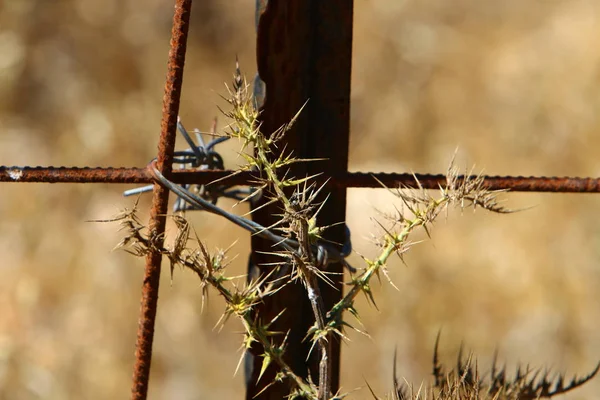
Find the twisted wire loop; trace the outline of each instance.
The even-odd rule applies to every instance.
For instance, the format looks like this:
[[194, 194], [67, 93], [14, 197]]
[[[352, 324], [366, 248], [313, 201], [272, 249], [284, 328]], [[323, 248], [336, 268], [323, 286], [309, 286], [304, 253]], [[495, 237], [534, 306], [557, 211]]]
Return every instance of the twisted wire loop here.
[[[204, 185], [192, 184], [179, 185], [166, 178], [157, 168], [157, 160], [153, 159], [148, 165], [147, 169], [154, 181], [177, 195], [173, 210], [175, 212], [203, 210], [220, 216], [253, 234], [274, 242], [274, 245], [292, 253], [298, 253], [299, 245], [297, 241], [275, 234], [268, 229], [250, 219], [245, 218], [229, 213], [216, 205], [220, 197], [231, 198], [240, 201], [256, 201], [260, 196], [259, 189], [249, 187], [242, 189], [229, 187], [225, 185], [211, 184]], [[201, 170], [224, 170], [223, 157], [214, 149], [217, 145], [229, 139], [229, 136], [217, 136], [207, 144], [204, 140], [200, 131], [194, 130], [198, 144], [196, 144], [178, 116], [177, 129], [189, 146], [186, 150], [174, 152], [173, 165], [183, 169], [189, 168]], [[329, 264], [339, 262], [351, 271], [356, 271], [345, 260], [352, 250], [350, 231], [346, 224], [345, 229], [346, 234], [345, 241], [340, 251], [328, 243], [318, 243], [313, 246], [313, 250], [318, 269], [326, 270]], [[124, 191], [124, 196], [138, 195], [153, 190], [153, 184]], [[210, 134], [216, 136], [216, 121]], [[262, 3], [258, 0], [257, 6]]]
[[[190, 204], [193, 210], [203, 210], [220, 216], [240, 227], [246, 230], [252, 234], [268, 240], [274, 243], [274, 247], [279, 247], [289, 252], [298, 253], [299, 249], [299, 245], [297, 241], [274, 233], [269, 229], [259, 224], [252, 220], [232, 214], [219, 207], [214, 203], [191, 191], [183, 186], [175, 184], [164, 176], [158, 169], [154, 159], [148, 166], [149, 172], [155, 181], [178, 196], [181, 200]], [[352, 248], [350, 237], [350, 231], [346, 225], [346, 240], [340, 252], [333, 246], [327, 243], [318, 243], [312, 246], [313, 253], [317, 262], [317, 267], [326, 271], [328, 265], [332, 263], [341, 263], [352, 272], [356, 270], [346, 262], [345, 258], [350, 255]]]
[[[177, 124], [177, 130], [183, 137], [190, 147], [186, 150], [174, 152], [173, 165], [177, 167], [176, 169], [183, 170], [189, 169], [202, 171], [213, 170], [225, 170], [222, 156], [214, 149], [217, 145], [231, 139], [228, 136], [216, 136], [214, 131], [216, 130], [216, 120], [210, 134], [216, 137], [206, 144], [200, 131], [195, 128], [194, 133], [199, 144], [195, 143], [179, 118]], [[253, 188], [241, 189], [232, 188], [225, 185], [210, 185], [184, 184], [183, 186], [186, 190], [196, 193], [202, 198], [210, 201], [213, 205], [216, 204], [219, 197], [224, 197], [242, 201], [250, 197], [258, 198], [250, 195], [258, 193]], [[197, 208], [192, 204], [187, 202], [179, 196], [174, 203], [173, 212], [186, 211], [205, 208]], [[123, 193], [126, 196], [138, 195], [144, 193], [152, 191], [154, 185], [148, 185], [128, 190]]]

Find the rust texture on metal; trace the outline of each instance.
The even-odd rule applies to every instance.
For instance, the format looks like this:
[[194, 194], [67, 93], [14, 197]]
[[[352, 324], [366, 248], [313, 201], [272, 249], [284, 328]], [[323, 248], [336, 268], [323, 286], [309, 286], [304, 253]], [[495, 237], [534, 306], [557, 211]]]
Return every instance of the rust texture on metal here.
[[0, 182], [28, 183], [32, 182], [49, 183], [129, 183], [133, 184], [152, 183], [152, 178], [146, 168], [100, 168], [78, 167], [16, 167], [0, 166]]
[[[79, 183], [153, 183], [152, 175], [147, 168], [55, 167], [12, 167], [0, 166], [0, 182]], [[546, 192], [569, 193], [600, 193], [600, 178], [528, 176], [484, 176], [486, 188], [493, 190], [509, 190], [513, 192]], [[425, 189], [436, 189], [446, 181], [446, 175], [370, 172], [346, 172], [329, 177], [327, 185], [338, 188], [381, 188], [381, 183], [390, 188], [407, 187], [416, 188], [415, 176]], [[218, 180], [228, 185], [251, 185], [255, 180], [250, 172], [235, 173], [229, 170], [200, 170], [186, 169], [171, 172], [171, 181], [180, 184], [206, 184]], [[325, 178], [321, 177], [316, 180], [321, 183]]]
[[[158, 147], [157, 163], [159, 171], [164, 175], [170, 178], [174, 150], [180, 99], [182, 87], [187, 38], [192, 2], [191, 0], [176, 0], [168, 62], [168, 68], [163, 105], [160, 137]], [[162, 254], [157, 250], [153, 250], [147, 257], [143, 285], [135, 355], [136, 359], [134, 367], [131, 398], [135, 400], [146, 399], [147, 395], [151, 361], [155, 321], [157, 308]], [[150, 214], [149, 231], [155, 249], [162, 249], [168, 203], [168, 190], [155, 183], [153, 194], [153, 204]]]
[[[342, 175], [347, 172], [348, 158], [352, 40], [353, 0], [269, 0], [259, 22], [257, 37], [258, 73], [266, 85], [266, 96], [261, 116], [261, 131], [267, 135], [291, 120], [306, 102], [305, 107], [280, 147], [302, 159], [321, 158], [326, 160], [293, 165], [289, 176], [305, 176], [324, 171], [330, 175]], [[315, 320], [302, 285], [288, 285], [285, 289], [268, 298], [257, 307], [258, 316], [267, 322], [283, 309], [288, 310], [273, 324], [272, 329], [288, 333], [285, 358], [295, 373], [306, 378], [310, 374], [313, 382], [318, 382], [318, 352], [314, 350], [308, 358], [311, 343], [303, 338]], [[265, 382], [274, 382], [276, 369], [269, 367], [258, 382], [262, 363], [260, 346], [256, 345], [250, 351], [246, 399], [281, 399], [289, 394], [288, 382], [276, 382], [265, 389]], [[324, 226], [345, 221], [346, 193], [344, 186], [330, 188], [330, 197], [319, 215], [319, 223]], [[272, 252], [271, 244], [253, 236], [249, 276], [254, 276], [259, 265], [274, 260], [262, 252]], [[331, 275], [337, 277], [337, 290], [325, 285], [321, 287], [325, 308], [329, 309], [342, 296], [341, 285], [342, 275]], [[271, 226], [280, 209], [273, 205], [259, 209], [253, 213], [254, 220], [264, 226]], [[339, 343], [334, 343], [330, 357], [332, 361], [331, 390], [335, 393], [339, 386]], [[344, 243], [344, 225], [338, 225], [328, 231], [327, 239], [334, 243]], [[330, 265], [331, 273], [342, 272], [342, 265]]]
[[[485, 187], [491, 190], [508, 190], [518, 192], [548, 192], [581, 193], [600, 193], [600, 178], [558, 177], [484, 176]], [[446, 175], [395, 173], [372, 173], [354, 172], [331, 177], [331, 185], [351, 188], [381, 188], [379, 181], [387, 187], [392, 188], [404, 187], [413, 188], [417, 187], [415, 177], [422, 187], [428, 189], [438, 189], [440, 185], [444, 185], [446, 181]], [[458, 179], [464, 179], [463, 175]]]
[[[148, 168], [124, 167], [60, 167], [0, 166], [0, 182], [15, 183], [111, 183], [134, 184], [143, 184], [154, 183], [153, 178]], [[208, 184], [218, 179], [228, 185], [251, 185], [255, 180], [249, 172], [241, 173], [229, 170], [199, 170], [189, 169], [172, 171], [171, 180], [178, 184]]]
[[[27, 183], [37, 182], [42, 183], [111, 183], [134, 184], [153, 183], [153, 178], [147, 168], [55, 167], [16, 167], [0, 166], [0, 182]], [[486, 188], [493, 190], [508, 190], [516, 192], [551, 192], [574, 193], [600, 193], [600, 178], [556, 177], [484, 176]], [[442, 174], [374, 173], [376, 172], [348, 172], [329, 177], [318, 177], [317, 181], [321, 183], [328, 178], [328, 186], [340, 188], [381, 188], [381, 183], [390, 188], [407, 187], [416, 188], [415, 177], [419, 180], [421, 186], [427, 189], [436, 189], [446, 181], [446, 176]], [[216, 180], [228, 185], [251, 185], [256, 180], [250, 172], [236, 173], [230, 170], [200, 170], [185, 169], [171, 172], [171, 180], [178, 184], [208, 184]]]

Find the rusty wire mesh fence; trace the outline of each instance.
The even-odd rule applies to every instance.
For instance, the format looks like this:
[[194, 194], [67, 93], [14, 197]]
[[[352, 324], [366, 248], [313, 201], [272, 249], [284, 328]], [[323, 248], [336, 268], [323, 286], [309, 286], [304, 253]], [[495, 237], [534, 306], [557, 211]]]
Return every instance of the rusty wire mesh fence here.
[[[164, 75], [173, 11], [171, 1], [127, 2], [85, 0], [68, 2], [8, 1], [0, 14], [0, 164], [22, 167], [0, 167], [0, 269], [0, 393], [7, 398], [121, 398], [130, 386], [143, 266], [125, 254], [108, 252], [120, 240], [115, 226], [83, 222], [108, 217], [132, 202], [119, 197], [125, 186], [106, 184], [152, 182], [144, 166], [156, 153]], [[600, 176], [597, 91], [600, 53], [592, 44], [600, 31], [600, 6], [584, 1], [558, 1], [543, 5], [518, 2], [466, 2], [452, 6], [429, 0], [418, 4], [383, 1], [355, 3], [350, 162], [350, 171], [404, 173], [379, 176], [386, 184], [411, 181], [410, 171], [443, 171], [457, 144], [459, 163], [484, 167], [488, 174]], [[600, 240], [599, 196], [578, 194], [510, 194], [510, 205], [535, 208], [509, 217], [478, 215], [454, 216], [437, 228], [431, 241], [416, 247], [407, 259], [409, 266], [391, 265], [398, 292], [382, 285], [378, 311], [368, 310], [363, 320], [373, 339], [354, 336], [342, 354], [342, 386], [347, 389], [362, 385], [365, 378], [382, 394], [391, 388], [392, 350], [398, 348], [399, 373], [415, 383], [427, 378], [434, 335], [443, 326], [443, 356], [451, 357], [461, 339], [478, 354], [484, 366], [497, 345], [509, 365], [525, 360], [573, 372], [588, 371], [600, 354], [599, 326]], [[186, 272], [178, 272], [172, 283], [163, 275], [152, 365], [150, 398], [240, 397], [244, 390], [241, 377], [231, 378], [237, 360], [240, 328], [231, 323], [219, 334], [212, 330], [223, 305], [215, 296], [201, 315], [199, 291]], [[188, 124], [206, 129], [217, 112], [216, 105], [237, 53], [248, 78], [255, 72], [253, 2], [195, 2], [188, 39], [180, 114]], [[370, 174], [351, 173], [334, 177], [333, 185], [349, 188], [347, 216], [356, 249], [369, 253], [368, 234], [376, 228], [368, 217], [391, 206], [391, 199], [378, 189]], [[249, 238], [212, 216], [194, 215], [200, 235], [211, 246], [227, 246], [239, 236], [233, 268], [244, 274]], [[599, 192], [600, 180], [492, 178], [491, 187], [531, 191]], [[98, 169], [22, 168], [27, 165], [125, 165], [139, 168]], [[178, 112], [167, 103], [162, 123], [165, 134]], [[235, 142], [224, 153], [227, 167], [238, 165]], [[177, 173], [174, 181], [212, 179], [197, 173]], [[103, 185], [17, 184], [13, 182], [95, 182]], [[573, 396], [591, 396], [600, 388], [595, 381]], [[421, 175], [422, 181], [434, 188], [442, 177]], [[177, 92], [177, 67], [170, 81]], [[149, 211], [150, 198], [141, 205]], [[138, 364], [138, 375], [148, 372]]]

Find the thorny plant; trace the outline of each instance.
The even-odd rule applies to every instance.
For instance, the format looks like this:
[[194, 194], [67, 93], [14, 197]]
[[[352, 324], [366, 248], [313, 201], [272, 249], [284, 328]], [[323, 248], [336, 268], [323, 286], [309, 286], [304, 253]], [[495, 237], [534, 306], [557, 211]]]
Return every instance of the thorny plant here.
[[[519, 364], [512, 379], [507, 373], [506, 366], [497, 369], [497, 352], [494, 356], [488, 378], [480, 376], [476, 361], [470, 355], [465, 362], [462, 355], [463, 350], [461, 345], [455, 369], [446, 372], [443, 365], [439, 362], [438, 350], [440, 335], [439, 332], [434, 346], [433, 365], [434, 384], [427, 388], [422, 385], [417, 391], [412, 386], [398, 382], [396, 370], [396, 356], [394, 356], [394, 369], [393, 373], [394, 391], [392, 395], [392, 400], [533, 400], [550, 397], [566, 393], [583, 385], [595, 377], [600, 369], [600, 363], [588, 375], [581, 377], [574, 376], [569, 383], [565, 384], [565, 376], [559, 373], [550, 378], [550, 372], [546, 369], [543, 374], [540, 369], [533, 369], [528, 365], [523, 369]], [[378, 399], [373, 390], [369, 387], [374, 398]]]
[[[250, 232], [273, 242], [273, 253], [281, 260], [261, 276], [242, 285], [226, 274], [226, 250], [210, 254], [182, 213], [175, 213], [172, 218], [178, 230], [172, 245], [159, 249], [152, 248], [154, 242], [136, 216], [137, 202], [131, 210], [127, 210], [111, 221], [119, 221], [126, 234], [118, 246], [137, 256], [144, 256], [151, 251], [158, 251], [169, 258], [172, 276], [175, 266], [192, 270], [199, 278], [204, 299], [210, 286], [225, 299], [225, 310], [219, 322], [223, 325], [232, 315], [242, 322], [245, 333], [241, 348], [246, 351], [257, 341], [263, 349], [260, 379], [268, 366], [274, 364], [279, 369], [274, 381], [289, 381], [291, 389], [288, 398], [327, 399], [345, 397], [340, 393], [331, 393], [331, 344], [334, 334], [346, 340], [344, 329], [356, 329], [343, 318], [348, 310], [360, 323], [354, 300], [362, 292], [373, 306], [375, 301], [371, 288], [371, 279], [382, 274], [389, 280], [387, 262], [396, 253], [402, 260], [404, 254], [414, 244], [410, 237], [421, 228], [428, 234], [437, 217], [453, 208], [481, 208], [498, 213], [513, 212], [497, 203], [498, 192], [485, 190], [483, 177], [459, 179], [459, 170], [451, 162], [446, 185], [439, 188], [439, 196], [434, 197], [419, 185], [416, 191], [405, 188], [390, 190], [401, 202], [396, 214], [386, 217], [392, 222], [386, 226], [382, 225], [383, 233], [376, 241], [380, 253], [373, 259], [363, 258], [365, 266], [357, 271], [344, 261], [351, 251], [350, 236], [346, 227], [347, 239], [341, 251], [321, 237], [327, 226], [318, 226], [318, 215], [324, 201], [318, 202], [316, 197], [325, 189], [325, 184], [317, 187], [313, 177], [296, 178], [288, 176], [290, 164], [306, 161], [294, 158], [290, 153], [274, 151], [297, 118], [300, 112], [288, 123], [268, 136], [261, 132], [258, 120], [259, 114], [245, 80], [236, 64], [233, 86], [227, 88], [229, 96], [225, 99], [232, 109], [222, 112], [231, 122], [223, 136], [219, 136], [206, 145], [196, 130], [200, 145], [196, 145], [180, 122], [177, 128], [191, 148], [176, 153], [174, 164], [197, 168], [223, 168], [223, 160], [214, 149], [217, 144], [234, 136], [242, 143], [240, 154], [247, 162], [237, 171], [255, 171], [256, 187], [248, 189], [232, 189], [217, 181], [205, 186], [180, 186], [168, 180], [154, 167], [153, 174], [156, 180], [178, 196], [174, 211], [201, 209], [219, 215]], [[287, 333], [271, 331], [270, 326], [285, 310], [267, 322], [253, 312], [256, 305], [294, 281], [303, 283], [316, 321], [306, 336], [320, 355], [318, 383], [299, 377], [283, 359], [287, 342]], [[282, 210], [279, 221], [266, 228], [249, 219], [232, 214], [216, 206], [217, 199], [224, 196], [246, 201], [265, 195], [266, 205], [278, 204]], [[331, 283], [327, 266], [333, 262], [342, 262], [350, 273], [349, 290], [330, 310], [326, 310], [319, 291], [318, 279]], [[147, 188], [129, 190], [126, 195], [141, 193]], [[288, 188], [296, 188], [291, 195], [286, 194]], [[283, 335], [283, 340], [274, 340], [275, 335]], [[217, 136], [215, 127], [210, 134]]]

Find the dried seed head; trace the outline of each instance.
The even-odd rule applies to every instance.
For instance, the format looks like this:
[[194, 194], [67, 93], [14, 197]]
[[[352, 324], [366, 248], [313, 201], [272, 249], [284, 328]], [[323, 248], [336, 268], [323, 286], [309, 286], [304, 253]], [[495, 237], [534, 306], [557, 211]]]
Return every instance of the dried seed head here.
[[247, 94], [247, 88], [245, 84], [245, 81], [242, 75], [239, 64], [239, 61], [236, 55], [236, 60], [235, 71], [233, 79], [233, 86], [232, 99], [234, 107], [239, 107], [243, 105], [245, 98]]

